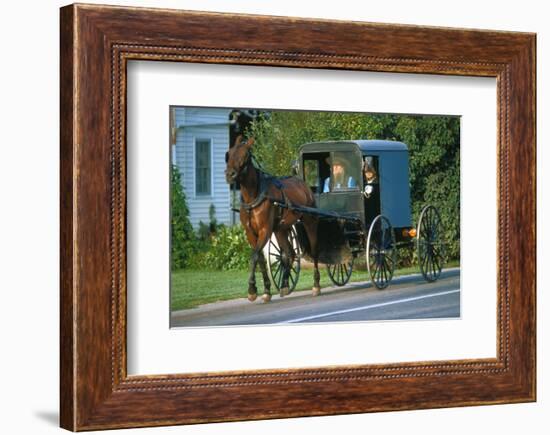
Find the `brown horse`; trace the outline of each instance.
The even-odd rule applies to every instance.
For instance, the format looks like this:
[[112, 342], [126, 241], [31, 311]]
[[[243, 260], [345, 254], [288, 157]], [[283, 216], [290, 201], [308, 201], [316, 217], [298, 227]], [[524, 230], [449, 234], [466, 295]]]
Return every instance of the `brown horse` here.
[[240, 183], [241, 195], [240, 220], [245, 230], [248, 241], [253, 249], [250, 264], [248, 299], [253, 302], [257, 297], [255, 274], [256, 267], [259, 262], [264, 284], [263, 302], [271, 301], [270, 284], [263, 249], [274, 232], [281, 251], [283, 268], [282, 285], [280, 292], [281, 297], [289, 294], [289, 281], [290, 267], [294, 258], [294, 251], [289, 241], [289, 233], [293, 225], [301, 219], [308, 239], [314, 264], [314, 274], [313, 295], [318, 295], [320, 291], [317, 244], [317, 218], [286, 208], [281, 208], [273, 204], [274, 201], [291, 206], [315, 207], [314, 195], [304, 181], [296, 177], [273, 178], [254, 166], [251, 149], [254, 142], [253, 137], [246, 142], [240, 135], [226, 154], [227, 167], [225, 173], [227, 183], [232, 184], [236, 182]]

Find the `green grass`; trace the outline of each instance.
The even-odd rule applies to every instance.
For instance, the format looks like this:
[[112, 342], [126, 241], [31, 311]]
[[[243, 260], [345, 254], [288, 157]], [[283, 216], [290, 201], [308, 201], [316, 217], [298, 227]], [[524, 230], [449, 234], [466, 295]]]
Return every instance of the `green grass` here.
[[[208, 271], [202, 270], [185, 270], [171, 272], [171, 310], [177, 310], [193, 308], [208, 303], [246, 297], [248, 286], [248, 271], [242, 270], [221, 271], [217, 270]], [[311, 290], [313, 282], [313, 269], [303, 267], [301, 271], [298, 283], [295, 291]], [[369, 281], [370, 278], [366, 269], [355, 268], [349, 282]], [[321, 287], [333, 286], [323, 264], [320, 268], [321, 276]], [[414, 266], [396, 270], [394, 276], [418, 273], [418, 267]], [[263, 282], [258, 269], [256, 276], [257, 285], [259, 293], [263, 293]], [[445, 267], [455, 267], [459, 265], [459, 261], [451, 261]], [[276, 293], [274, 288], [272, 285], [272, 293]]]

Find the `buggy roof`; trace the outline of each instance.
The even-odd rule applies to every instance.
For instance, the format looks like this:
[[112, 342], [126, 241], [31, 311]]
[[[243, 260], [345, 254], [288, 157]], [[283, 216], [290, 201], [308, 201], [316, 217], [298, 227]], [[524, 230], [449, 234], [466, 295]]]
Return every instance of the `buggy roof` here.
[[408, 151], [407, 145], [401, 142], [386, 140], [343, 140], [339, 141], [314, 142], [305, 144], [300, 147], [301, 152], [332, 151], [336, 151], [338, 148], [353, 145], [357, 146], [363, 154], [374, 151], [378, 152], [393, 151]]

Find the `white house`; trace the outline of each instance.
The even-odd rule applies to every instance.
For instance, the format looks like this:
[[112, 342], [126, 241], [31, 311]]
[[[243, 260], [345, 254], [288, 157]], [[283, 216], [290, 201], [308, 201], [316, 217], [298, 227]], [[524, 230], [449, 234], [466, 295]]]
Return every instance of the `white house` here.
[[225, 166], [225, 155], [229, 145], [229, 115], [232, 109], [218, 108], [172, 107], [172, 163], [177, 165], [182, 174], [182, 182], [190, 212], [190, 219], [193, 226], [197, 228], [200, 221], [208, 224], [210, 206], [214, 204], [217, 223], [235, 224], [235, 214], [230, 210], [231, 192], [224, 175]]

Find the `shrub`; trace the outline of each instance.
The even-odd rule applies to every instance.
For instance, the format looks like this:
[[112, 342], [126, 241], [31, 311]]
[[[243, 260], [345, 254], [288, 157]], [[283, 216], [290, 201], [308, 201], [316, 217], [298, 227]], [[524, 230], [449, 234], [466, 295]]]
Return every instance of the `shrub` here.
[[199, 226], [197, 232], [198, 237], [202, 242], [206, 242], [210, 241], [211, 237], [216, 234], [218, 229], [219, 225], [215, 216], [215, 208], [214, 204], [210, 204], [209, 211], [209, 224], [206, 224], [202, 221], [199, 222]]
[[196, 261], [196, 266], [206, 269], [228, 270], [239, 269], [246, 269], [249, 264], [251, 252], [244, 230], [241, 226], [231, 226], [219, 225], [216, 233], [212, 236], [210, 244], [207, 251], [197, 256]]
[[176, 166], [172, 166], [171, 175], [171, 269], [174, 270], [183, 268], [188, 264], [190, 257], [196, 252], [196, 237], [189, 219], [189, 211], [181, 182], [181, 174], [179, 170]]
[[197, 231], [197, 236], [199, 241], [204, 242], [209, 242], [210, 240], [211, 234], [209, 225], [205, 224], [202, 220], [200, 222], [199, 220], [199, 225]]
[[210, 204], [209, 211], [209, 219], [210, 221], [209, 226], [209, 230], [211, 235], [216, 233], [219, 225], [218, 226], [217, 220], [215, 214], [215, 206], [214, 204]]

